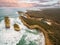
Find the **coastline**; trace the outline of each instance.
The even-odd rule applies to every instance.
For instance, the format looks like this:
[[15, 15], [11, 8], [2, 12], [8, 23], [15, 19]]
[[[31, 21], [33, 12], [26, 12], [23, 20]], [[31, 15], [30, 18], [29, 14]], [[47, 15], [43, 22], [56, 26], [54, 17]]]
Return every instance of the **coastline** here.
[[33, 29], [38, 28], [40, 32], [41, 31], [42, 31], [45, 37], [45, 45], [53, 45], [48, 37], [48, 35], [46, 31], [44, 30], [46, 29], [44, 29], [38, 25], [28, 25], [22, 18], [22, 16], [18, 17], [20, 18], [24, 25], [31, 29]]

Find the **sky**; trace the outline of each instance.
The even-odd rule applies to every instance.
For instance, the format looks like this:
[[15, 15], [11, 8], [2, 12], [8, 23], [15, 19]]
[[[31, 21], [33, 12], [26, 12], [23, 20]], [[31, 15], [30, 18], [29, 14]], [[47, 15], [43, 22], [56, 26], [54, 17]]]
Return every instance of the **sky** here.
[[24, 8], [29, 7], [43, 7], [50, 6], [54, 6], [58, 5], [59, 0], [0, 0], [0, 7], [20, 7], [21, 8], [26, 7]]

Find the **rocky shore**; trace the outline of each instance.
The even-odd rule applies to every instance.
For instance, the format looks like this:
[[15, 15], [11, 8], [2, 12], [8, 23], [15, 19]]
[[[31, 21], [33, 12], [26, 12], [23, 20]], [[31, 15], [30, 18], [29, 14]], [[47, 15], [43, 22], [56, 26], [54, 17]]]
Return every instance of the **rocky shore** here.
[[[34, 11], [30, 12], [32, 11], [26, 13], [20, 12], [18, 13], [20, 14], [19, 19], [21, 19], [22, 23], [30, 29], [38, 29], [38, 31], [40, 31], [44, 34], [45, 40], [45, 45], [60, 45], [60, 20], [59, 22], [60, 16], [59, 18], [60, 14], [59, 16], [60, 12], [59, 13], [60, 10], [59, 9], [55, 10], [56, 9], [52, 10], [46, 10], [48, 11], [45, 10], [41, 12], [39, 11]], [[6, 28], [10, 28], [10, 22], [9, 17], [5, 17], [5, 26]], [[21, 30], [20, 29], [19, 25], [15, 24], [14, 25], [14, 29], [17, 31]], [[58, 10], [58, 11], [57, 12], [57, 10]], [[58, 15], [57, 16], [57, 14], [58, 14]]]
[[[22, 22], [22, 20], [17, 17], [18, 18], [13, 18], [9, 17], [10, 23], [10, 28], [6, 28], [5, 23], [5, 19], [0, 22], [0, 28], [1, 26], [0, 30], [1, 28], [0, 33], [0, 45], [45, 45], [45, 39], [43, 33], [40, 31], [41, 32], [37, 31], [39, 29], [30, 29], [26, 27], [28, 26], [25, 26]], [[7, 23], [6, 22], [6, 24], [7, 24]], [[1, 42], [2, 42], [2, 43], [1, 44]]]
[[48, 36], [48, 34], [45, 30], [45, 29], [38, 25], [30, 25], [28, 24], [24, 21], [22, 16], [20, 16], [21, 21], [22, 19], [23, 24], [27, 26], [28, 28], [32, 29], [36, 29], [36, 28], [40, 30], [38, 31], [42, 31], [45, 37], [45, 45], [53, 45], [50, 40]]
[[[26, 25], [28, 28], [30, 28], [30, 29], [39, 29], [39, 31], [43, 32], [44, 36], [45, 36], [45, 45], [60, 45], [60, 36], [59, 35], [60, 34], [60, 28], [59, 27], [60, 27], [60, 23], [58, 23], [59, 21], [58, 19], [60, 18], [58, 17], [59, 15], [56, 14], [60, 14], [58, 11], [59, 11], [58, 9], [55, 10], [53, 9], [52, 11], [54, 11], [54, 12], [51, 12], [49, 9], [48, 10], [46, 10], [46, 13], [45, 10], [44, 11], [42, 11], [42, 14], [41, 11], [30, 11], [30, 12], [27, 12], [24, 14], [24, 16], [21, 16], [19, 17], [22, 21], [24, 25]], [[55, 14], [52, 13], [56, 12]], [[51, 16], [49, 14], [51, 14]], [[26, 16], [25, 18], [24, 16]], [[56, 11], [57, 10], [57, 12]], [[47, 14], [47, 13], [49, 13]], [[54, 16], [54, 15], [56, 15]], [[44, 12], [44, 13], [43, 13]], [[56, 16], [56, 17], [55, 17]], [[56, 18], [56, 19], [55, 19]]]

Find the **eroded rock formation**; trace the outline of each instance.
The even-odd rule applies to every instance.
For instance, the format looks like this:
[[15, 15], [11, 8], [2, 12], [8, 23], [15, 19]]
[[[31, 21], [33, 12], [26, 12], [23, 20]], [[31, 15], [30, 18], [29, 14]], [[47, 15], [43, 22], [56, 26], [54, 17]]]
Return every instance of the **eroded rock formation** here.
[[14, 24], [14, 30], [16, 31], [20, 31], [20, 28], [18, 24]]
[[10, 20], [8, 16], [6, 16], [4, 22], [5, 20], [5, 26], [6, 28], [10, 28]]

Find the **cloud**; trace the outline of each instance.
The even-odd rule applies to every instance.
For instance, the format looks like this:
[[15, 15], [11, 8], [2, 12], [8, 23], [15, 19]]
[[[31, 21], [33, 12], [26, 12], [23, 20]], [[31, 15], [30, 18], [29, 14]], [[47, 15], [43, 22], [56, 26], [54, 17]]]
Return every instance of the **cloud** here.
[[25, 2], [20, 3], [19, 4], [20, 0], [7, 0], [3, 1], [5, 0], [0, 0], [0, 7], [21, 7], [19, 8], [26, 7], [31, 7], [35, 5], [32, 3], [23, 3]]
[[50, 5], [51, 6], [58, 3], [58, 0], [0, 0], [0, 7], [22, 7], [20, 8], [24, 7], [28, 7], [41, 6], [49, 6]]
[[59, 0], [55, 1], [54, 0], [52, 1], [40, 3], [38, 4], [45, 5], [52, 5], [57, 3], [58, 1]]
[[34, 3], [35, 4], [34, 7], [37, 7], [35, 6], [40, 7], [44, 7], [51, 6], [55, 6], [56, 5], [57, 7], [59, 0], [20, 0], [19, 3]]

